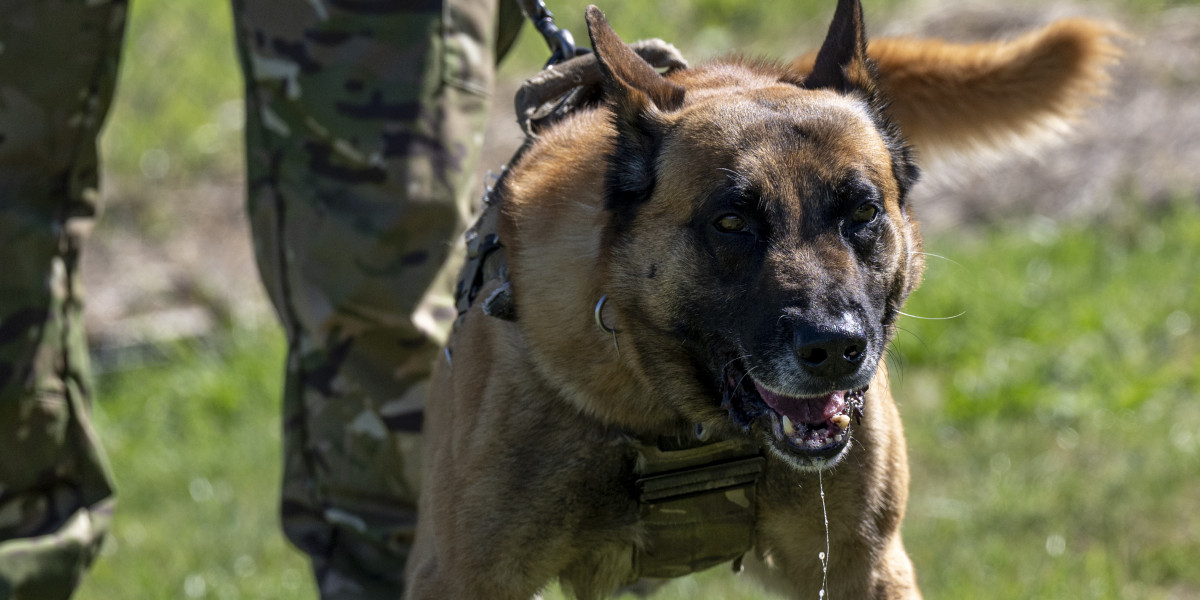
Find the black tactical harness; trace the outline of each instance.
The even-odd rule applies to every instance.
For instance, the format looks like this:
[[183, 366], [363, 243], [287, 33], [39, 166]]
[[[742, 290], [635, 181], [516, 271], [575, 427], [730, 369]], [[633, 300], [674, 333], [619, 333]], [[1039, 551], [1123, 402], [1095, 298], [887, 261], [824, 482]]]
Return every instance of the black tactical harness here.
[[475, 224], [464, 233], [466, 256], [455, 291], [457, 317], [454, 325], [456, 329], [464, 316], [476, 300], [481, 289], [492, 280], [500, 281], [500, 285], [483, 300], [481, 310], [487, 315], [510, 321], [516, 320], [516, 309], [512, 299], [511, 286], [508, 276], [506, 251], [498, 236], [497, 227], [501, 205], [495, 198], [494, 187], [488, 186], [483, 197], [482, 211]]

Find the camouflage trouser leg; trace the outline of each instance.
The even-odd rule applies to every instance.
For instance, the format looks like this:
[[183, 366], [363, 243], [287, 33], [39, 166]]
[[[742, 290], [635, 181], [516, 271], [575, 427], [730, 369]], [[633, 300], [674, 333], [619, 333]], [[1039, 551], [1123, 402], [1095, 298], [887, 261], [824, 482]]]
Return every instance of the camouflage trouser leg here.
[[261, 275], [289, 337], [284, 416], [285, 465], [281, 512], [288, 539], [311, 556], [323, 598], [399, 598], [402, 572], [414, 531], [419, 471], [418, 442], [428, 374], [454, 312], [449, 286], [458, 266], [450, 241], [460, 230], [477, 186], [473, 181], [493, 77], [496, 0], [396, 1], [234, 0], [240, 54], [247, 80], [248, 205]]
[[96, 138], [111, 99], [125, 19], [125, 1], [16, 0], [0, 3], [0, 424], [0, 599], [59, 599], [68, 597], [95, 555], [107, 529], [114, 497], [105, 457], [96, 442], [90, 422], [90, 381], [81, 318], [81, 300], [77, 269], [80, 244], [96, 212], [97, 186]]

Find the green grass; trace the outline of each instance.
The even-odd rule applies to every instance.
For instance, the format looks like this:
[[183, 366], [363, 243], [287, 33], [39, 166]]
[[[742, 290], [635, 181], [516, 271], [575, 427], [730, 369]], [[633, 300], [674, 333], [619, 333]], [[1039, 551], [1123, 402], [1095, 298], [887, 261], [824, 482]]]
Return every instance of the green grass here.
[[905, 320], [897, 346], [903, 368], [893, 373], [906, 423], [914, 474], [906, 539], [930, 597], [1155, 598], [1200, 597], [1200, 482], [1190, 475], [1200, 471], [1200, 295], [1200, 209], [1180, 202], [1117, 223], [1061, 225], [1042, 220], [998, 226], [982, 235], [942, 236], [926, 248], [957, 262], [931, 258], [929, 277], [905, 310], [920, 316], [963, 315], [952, 320]]
[[164, 347], [160, 363], [99, 376], [96, 422], [114, 469], [119, 501], [110, 540], [77, 598], [84, 599], [250, 598], [255, 599], [316, 598], [306, 559], [286, 546], [278, 524], [277, 510], [280, 473], [280, 403], [284, 353], [281, 333], [272, 329], [263, 332], [243, 331], [230, 333], [205, 345], [193, 344]]
[[[912, 366], [936, 367], [938, 358], [957, 355], [953, 383], [940, 402], [950, 417], [973, 418], [985, 415], [1073, 422], [1101, 402], [1114, 411], [1137, 411], [1147, 403], [1171, 403], [1200, 386], [1199, 324], [1200, 300], [1194, 284], [1200, 280], [1200, 236], [1195, 209], [1182, 203], [1155, 208], [1149, 218], [1125, 214], [1122, 223], [1096, 227], [1085, 224], [1061, 226], [1046, 219], [1014, 224], [987, 236], [948, 237], [926, 249], [947, 258], [929, 257], [929, 283], [917, 292], [906, 311], [924, 317], [963, 316], [949, 320], [909, 320], [899, 338], [900, 353]], [[970, 265], [950, 262], [962, 256], [986, 256], [990, 253], [1004, 258]]]
[[[945, 321], [904, 320], [893, 373], [910, 443], [913, 483], [905, 536], [925, 593], [930, 598], [1187, 598], [1200, 596], [1200, 460], [1199, 323], [1200, 209], [1179, 203], [1123, 224], [1059, 225], [1038, 221], [933, 238], [926, 249], [957, 261], [932, 259], [927, 280], [907, 309], [921, 316], [964, 315]], [[79, 595], [83, 599], [184, 597], [204, 580], [204, 593], [192, 597], [231, 598], [314, 597], [304, 560], [284, 546], [276, 521], [281, 343], [276, 332], [234, 331], [207, 347], [172, 347], [164, 364], [100, 377], [98, 423], [114, 464], [121, 496], [112, 543]], [[719, 570], [668, 585], [656, 598], [760, 598], [752, 586], [741, 587]]]
[[208, 0], [132, 1], [118, 85], [101, 144], [106, 173], [141, 184], [186, 184], [208, 179], [228, 178], [237, 174], [243, 163], [243, 88], [235, 51], [230, 2]]

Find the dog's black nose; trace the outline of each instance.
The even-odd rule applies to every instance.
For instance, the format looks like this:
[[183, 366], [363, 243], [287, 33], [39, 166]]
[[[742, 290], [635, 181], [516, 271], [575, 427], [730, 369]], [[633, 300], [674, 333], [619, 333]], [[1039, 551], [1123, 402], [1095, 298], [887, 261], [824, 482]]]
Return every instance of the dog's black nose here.
[[847, 328], [825, 328], [802, 328], [797, 332], [795, 350], [799, 363], [812, 375], [821, 377], [832, 378], [844, 377], [855, 372], [868, 350], [868, 341], [864, 332]]

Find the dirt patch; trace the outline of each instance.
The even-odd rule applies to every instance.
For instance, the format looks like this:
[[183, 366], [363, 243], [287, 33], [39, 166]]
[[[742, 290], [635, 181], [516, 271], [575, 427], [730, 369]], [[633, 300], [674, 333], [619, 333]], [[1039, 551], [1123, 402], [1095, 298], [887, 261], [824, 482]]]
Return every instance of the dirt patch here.
[[[1198, 196], [1200, 183], [1200, 63], [1200, 7], [1171, 8], [1149, 19], [1112, 18], [1089, 8], [1058, 5], [1048, 8], [939, 7], [932, 4], [879, 31], [884, 35], [914, 34], [968, 40], [1003, 37], [1062, 16], [1092, 15], [1121, 23], [1134, 37], [1124, 43], [1126, 57], [1114, 71], [1113, 93], [1099, 103], [1070, 139], [1037, 155], [1010, 160], [984, 169], [959, 167], [927, 170], [927, 178], [916, 190], [914, 200], [928, 231], [1037, 214], [1056, 219], [1118, 218], [1171, 198]], [[203, 336], [222, 323], [248, 324], [274, 318], [256, 272], [243, 206], [243, 179], [238, 175], [184, 189], [153, 188], [107, 178], [104, 192], [106, 210], [84, 252], [83, 278], [89, 292], [86, 326], [101, 359], [166, 339]], [[501, 82], [488, 131], [482, 171], [500, 169], [522, 139], [509, 102], [518, 82]]]
[[244, 181], [238, 174], [227, 180], [183, 188], [151, 186], [133, 187], [124, 182], [106, 181], [106, 202], [98, 224], [83, 253], [82, 273], [86, 292], [85, 325], [100, 369], [137, 353], [148, 343], [205, 336], [220, 325], [232, 323], [251, 325], [274, 317], [257, 274], [243, 203]]

